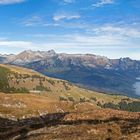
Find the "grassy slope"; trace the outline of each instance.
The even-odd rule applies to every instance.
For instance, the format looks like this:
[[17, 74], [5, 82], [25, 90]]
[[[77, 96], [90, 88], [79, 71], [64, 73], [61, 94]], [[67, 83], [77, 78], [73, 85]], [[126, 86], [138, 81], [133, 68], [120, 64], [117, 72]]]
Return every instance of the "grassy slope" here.
[[[72, 97], [76, 100], [79, 101], [80, 98], [84, 97], [88, 99], [92, 97], [95, 97], [97, 100], [105, 102], [109, 102], [107, 101], [113, 102], [113, 101], [117, 103], [123, 98], [127, 98], [124, 96], [120, 96], [108, 95], [101, 93], [93, 91], [83, 89], [71, 84], [71, 83], [68, 82], [63, 80], [52, 78], [50, 78], [39, 73], [30, 69], [23, 68], [10, 65], [0, 65], [0, 67], [3, 67], [8, 69], [11, 73], [8, 80], [10, 87], [14, 87], [17, 88], [21, 87], [26, 88], [32, 92], [36, 86], [40, 85], [40, 80], [44, 87], [45, 87], [50, 90], [46, 91], [43, 91], [39, 94], [44, 93], [44, 95], [46, 95], [51, 97], [57, 99], [61, 96], [66, 97]], [[16, 75], [15, 77], [13, 74], [14, 72]]]
[[[103, 104], [111, 102], [112, 103], [117, 104], [123, 100], [128, 98], [124, 96], [107, 95], [105, 94], [87, 90], [77, 87], [66, 81], [45, 76], [32, 70], [14, 66], [8, 65], [0, 65], [0, 70], [5, 67], [8, 72], [9, 73], [4, 75], [7, 76], [8, 74], [8, 81], [7, 81], [10, 87], [19, 88], [26, 88], [33, 93], [28, 93], [20, 94], [22, 93], [10, 94], [5, 94], [1, 92], [0, 95], [0, 112], [3, 114], [12, 116], [11, 115], [19, 117], [26, 115], [28, 116], [33, 115], [38, 115], [41, 113], [62, 111], [69, 111], [75, 109], [75, 107], [79, 110], [81, 109], [99, 108], [98, 103]], [[40, 93], [36, 93], [35, 94], [34, 89], [36, 86], [40, 86], [40, 80], [42, 86], [50, 90], [42, 91], [38, 92]], [[58, 98], [63, 97], [67, 100], [71, 96], [74, 101], [75, 102], [65, 101], [60, 101]], [[85, 103], [79, 106], [78, 106], [80, 99], [81, 98], [85, 98], [88, 102]], [[127, 102], [138, 101], [138, 100], [130, 98]], [[93, 100], [90, 98], [93, 98], [97, 100]], [[3, 73], [0, 73], [1, 77]]]
[[[6, 136], [14, 139], [15, 137], [21, 139], [26, 137], [31, 140], [37, 140], [56, 139], [56, 137], [59, 139], [64, 139], [71, 140], [69, 139], [77, 140], [77, 138], [82, 139], [91, 139], [108, 140], [112, 139], [116, 140], [125, 138], [128, 139], [139, 138], [139, 123], [140, 113], [135, 113], [123, 111], [107, 109], [102, 109], [97, 105], [99, 101], [101, 104], [105, 103], [112, 102], [116, 104], [125, 99], [127, 102], [138, 101], [138, 100], [130, 98], [123, 96], [116, 96], [108, 95], [96, 92], [83, 89], [70, 84], [66, 81], [61, 80], [47, 77], [36, 72], [31, 70], [13, 66], [7, 65], [0, 65], [0, 78], [4, 80], [4, 85], [14, 86], [15, 88], [24, 87], [24, 86], [30, 90], [35, 86], [39, 84], [38, 80], [45, 78], [45, 82], [42, 81], [43, 85], [48, 88], [50, 87], [51, 91], [45, 91], [38, 93], [40, 94], [26, 93], [23, 94], [19, 93], [7, 94], [0, 92], [0, 127], [1, 131], [0, 135], [0, 139], [6, 139]], [[60, 96], [67, 97], [72, 97], [76, 102], [64, 101], [60, 101], [58, 100]], [[78, 102], [81, 97], [86, 97], [84, 98], [89, 99], [93, 97], [97, 99], [93, 101], [80, 103]], [[61, 112], [60, 114], [65, 114], [63, 112], [69, 112], [60, 120], [55, 117], [57, 117], [56, 112]], [[44, 122], [49, 120], [47, 116], [49, 113], [55, 113], [51, 117], [52, 123], [51, 125], [51, 121], [46, 123]], [[42, 116], [35, 119], [34, 116]], [[3, 84], [3, 80], [0, 80], [1, 84]], [[10, 119], [7, 123], [6, 118]], [[20, 118], [20, 121], [14, 121]], [[13, 77], [10, 81], [9, 77]], [[58, 123], [56, 126], [54, 121]], [[1, 86], [2, 91], [3, 90], [3, 86]], [[34, 78], [32, 77], [34, 74]], [[28, 118], [27, 120], [24, 118]]]
[[53, 98], [48, 95], [43, 96], [45, 95], [29, 94], [10, 94], [0, 93], [0, 116], [7, 117], [9, 117], [8, 118], [13, 116], [16, 118], [20, 118], [24, 116], [26, 117], [39, 116], [43, 114], [60, 112], [83, 111], [81, 112], [85, 111], [97, 109], [101, 109], [100, 106], [97, 106], [97, 102], [86, 102], [80, 103], [76, 102], [64, 101], [58, 101], [58, 100]]

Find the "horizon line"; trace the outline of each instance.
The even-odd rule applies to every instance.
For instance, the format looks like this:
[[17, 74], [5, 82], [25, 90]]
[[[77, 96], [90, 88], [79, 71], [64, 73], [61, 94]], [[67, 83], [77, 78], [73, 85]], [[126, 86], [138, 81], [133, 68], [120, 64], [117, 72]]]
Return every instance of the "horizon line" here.
[[55, 51], [54, 49], [42, 50], [37, 50], [25, 49], [25, 50], [17, 52], [18, 53], [1, 53], [0, 51], [0, 55], [2, 56], [7, 55], [18, 55], [22, 53], [27, 51], [28, 53], [28, 51], [37, 52], [46, 52], [53, 51], [57, 54], [61, 54], [76, 55], [93, 55], [103, 57], [105, 57], [109, 59], [119, 59], [128, 58], [132, 60], [140, 61], [140, 59], [134, 59], [128, 56], [124, 56], [116, 58], [111, 58], [107, 56], [98, 54], [85, 52], [86, 53], [71, 53], [65, 52]]

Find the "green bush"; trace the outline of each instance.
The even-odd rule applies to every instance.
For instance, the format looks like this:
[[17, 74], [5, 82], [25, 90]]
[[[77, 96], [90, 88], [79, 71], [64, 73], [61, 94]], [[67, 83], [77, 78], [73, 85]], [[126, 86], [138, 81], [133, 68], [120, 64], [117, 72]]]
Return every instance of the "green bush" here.
[[80, 102], [86, 102], [86, 98], [84, 97], [82, 98], [80, 98]]
[[108, 103], [106, 103], [102, 106], [105, 108], [118, 109], [119, 109], [119, 106], [110, 102]]
[[36, 86], [35, 90], [44, 91], [52, 91], [50, 89], [41, 85], [37, 85], [39, 86]]
[[10, 93], [29, 93], [29, 90], [23, 87], [19, 88], [16, 89], [15, 87], [11, 87], [8, 89]]
[[68, 99], [69, 101], [74, 102], [75, 101], [73, 97], [68, 97]]
[[96, 102], [97, 101], [96, 97], [91, 97], [90, 99]]
[[52, 80], [47, 80], [51, 85], [55, 85], [55, 82]]
[[135, 101], [127, 103], [126, 101], [122, 100], [120, 103], [116, 104], [111, 103], [111, 102], [103, 104], [105, 105], [97, 104], [97, 105], [104, 108], [119, 109], [124, 111], [139, 112], [140, 112], [140, 101]]
[[61, 96], [59, 98], [60, 101], [67, 101], [69, 100], [65, 97]]

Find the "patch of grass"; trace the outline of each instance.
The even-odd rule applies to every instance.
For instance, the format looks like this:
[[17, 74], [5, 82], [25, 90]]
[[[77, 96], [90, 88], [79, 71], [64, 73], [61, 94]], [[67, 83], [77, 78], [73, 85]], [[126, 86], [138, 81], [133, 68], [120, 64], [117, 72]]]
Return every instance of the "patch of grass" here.
[[1, 67], [0, 65], [0, 91], [3, 92], [9, 92], [9, 87], [10, 89], [8, 81], [8, 76], [10, 72], [11, 71], [7, 68]]
[[28, 89], [24, 87], [18, 88], [17, 89], [13, 87], [12, 87], [8, 89], [10, 90], [9, 91], [12, 93], [29, 93], [29, 90]]
[[44, 91], [51, 91], [49, 88], [45, 87], [42, 85], [37, 85], [35, 89], [35, 90]]
[[[24, 87], [20, 88], [10, 87], [9, 83], [8, 78], [9, 75], [14, 74], [15, 78], [19, 77], [20, 76], [21, 78], [21, 75], [18, 76], [18, 74], [11, 71], [9, 71], [11, 70], [5, 67], [0, 66], [0, 92], [9, 93], [29, 93], [29, 90]], [[15, 81], [17, 82], [18, 85], [19, 83], [19, 81]]]
[[69, 100], [65, 97], [61, 96], [59, 98], [60, 101], [67, 101]]
[[68, 100], [72, 102], [76, 102], [75, 101], [73, 97], [68, 97]]
[[120, 109], [119, 110], [134, 112], [140, 112], [140, 101], [135, 101], [128, 103], [126, 101], [122, 101], [120, 102], [117, 104], [116, 104], [109, 102], [102, 105], [103, 104], [99, 104], [97, 105], [103, 108]]
[[49, 79], [50, 80], [46, 80], [52, 85], [56, 84], [55, 83], [54, 81]]

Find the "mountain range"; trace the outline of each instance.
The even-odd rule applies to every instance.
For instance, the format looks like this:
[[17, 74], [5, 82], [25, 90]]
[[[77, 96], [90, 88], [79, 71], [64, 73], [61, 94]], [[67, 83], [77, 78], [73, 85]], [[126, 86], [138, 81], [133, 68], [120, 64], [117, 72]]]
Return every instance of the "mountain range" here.
[[37, 51], [27, 50], [15, 55], [14, 54], [8, 55], [0, 55], [0, 63], [6, 64], [10, 64], [24, 67], [33, 69], [46, 75], [52, 77], [67, 80], [78, 85], [82, 87], [107, 93], [116, 94], [120, 94], [127, 95], [133, 97], [137, 97], [137, 95], [135, 95], [135, 90], [133, 86], [136, 81], [136, 79], [140, 74], [140, 61], [129, 59], [131, 58], [110, 59], [106, 57], [90, 54], [75, 54], [57, 53], [53, 50], [45, 51]]

